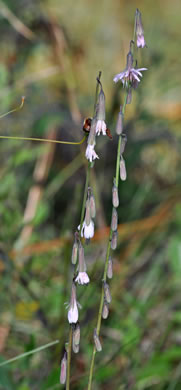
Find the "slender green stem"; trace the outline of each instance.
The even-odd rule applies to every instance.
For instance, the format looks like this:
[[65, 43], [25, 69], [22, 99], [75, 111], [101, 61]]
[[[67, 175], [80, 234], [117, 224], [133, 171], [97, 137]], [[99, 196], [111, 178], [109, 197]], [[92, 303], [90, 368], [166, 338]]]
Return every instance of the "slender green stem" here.
[[[104, 301], [104, 282], [106, 282], [107, 276], [108, 262], [110, 254], [112, 235], [113, 232], [110, 226], [109, 241], [107, 247], [106, 256], [103, 274], [102, 285], [101, 295], [99, 309], [96, 329], [98, 337], [99, 336], [101, 325], [102, 317], [102, 313]], [[119, 182], [119, 175], [120, 155], [120, 151], [122, 138], [120, 134], [118, 141], [117, 153], [116, 166], [116, 185], [118, 188]], [[93, 377], [94, 363], [95, 361], [96, 349], [94, 345], [93, 349], [90, 367], [89, 377], [88, 386], [88, 390], [92, 390], [92, 383]], [[124, 102], [122, 110], [123, 116], [125, 112], [129, 86], [126, 92]]]
[[91, 164], [89, 161], [86, 174], [86, 180], [84, 189], [84, 193], [82, 207], [81, 213], [80, 226], [80, 233], [81, 233], [83, 221], [84, 217], [86, 201], [87, 197], [88, 188], [90, 176], [90, 172]]
[[[89, 161], [87, 168], [86, 174], [86, 178], [84, 190], [83, 200], [81, 213], [80, 222], [80, 237], [84, 218], [85, 212], [86, 203], [87, 197], [88, 188], [89, 184], [90, 176], [91, 163]], [[70, 371], [71, 359], [72, 339], [72, 327], [70, 324], [69, 339], [68, 348], [67, 355], [68, 353], [67, 364], [67, 373], [66, 386], [66, 390], [69, 390], [70, 388]], [[101, 75], [101, 72], [99, 72], [99, 73], [96, 86], [95, 103], [94, 106], [94, 116], [96, 112], [96, 107], [99, 89], [99, 83]]]
[[56, 140], [47, 139], [39, 138], [34, 138], [14, 136], [0, 136], [0, 139], [4, 139], [21, 140], [34, 141], [45, 142], [61, 144], [75, 145], [79, 145], [83, 143], [87, 137], [85, 136], [83, 137], [81, 141], [77, 142], [62, 141]]
[[68, 345], [68, 349], [67, 353], [68, 357], [67, 362], [67, 373], [66, 386], [66, 390], [69, 390], [70, 388], [70, 370], [71, 358], [72, 342], [72, 325], [70, 325], [69, 340]]
[[25, 97], [23, 95], [21, 102], [20, 106], [19, 106], [16, 108], [9, 111], [5, 113], [0, 115], [0, 119], [8, 115], [17, 111], [21, 110], [24, 104]]
[[37, 348], [30, 351], [24, 353], [15, 357], [5, 361], [1, 363], [0, 362], [0, 367], [1, 367], [8, 364], [25, 357], [30, 355], [41, 351], [45, 349], [55, 345], [59, 343], [59, 340], [55, 340], [55, 341], [49, 343]]

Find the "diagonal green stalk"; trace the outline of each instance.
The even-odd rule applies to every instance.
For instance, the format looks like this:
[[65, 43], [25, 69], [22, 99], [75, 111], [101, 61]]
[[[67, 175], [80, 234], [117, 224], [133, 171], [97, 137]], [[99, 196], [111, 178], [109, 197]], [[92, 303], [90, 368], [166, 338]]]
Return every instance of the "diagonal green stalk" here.
[[55, 341], [49, 343], [37, 348], [32, 350], [19, 355], [15, 357], [5, 361], [1, 363], [0, 362], [0, 367], [1, 367], [8, 364], [25, 357], [30, 355], [41, 351], [45, 349], [55, 345], [59, 343], [59, 340], [55, 340]]
[[[89, 185], [91, 164], [89, 161], [88, 164], [86, 174], [86, 178], [84, 190], [83, 200], [81, 213], [80, 222], [80, 237], [81, 235], [82, 227], [85, 213], [85, 209], [87, 197], [88, 187]], [[66, 386], [66, 390], [69, 390], [70, 388], [70, 368], [71, 364], [72, 344], [72, 325], [70, 325], [69, 336], [68, 348], [67, 353], [67, 371]], [[100, 71], [97, 80], [95, 97], [94, 112], [94, 116], [96, 113], [96, 107], [99, 89], [99, 83], [101, 75], [101, 73]]]
[[[110, 228], [109, 239], [107, 247], [106, 256], [103, 274], [102, 285], [101, 295], [99, 308], [96, 328], [97, 334], [99, 337], [102, 319], [102, 313], [104, 301], [104, 282], [106, 282], [107, 276], [108, 261], [109, 259], [111, 246], [112, 234], [113, 232], [111, 226]], [[89, 376], [88, 386], [88, 390], [92, 390], [92, 385], [93, 375], [96, 350], [95, 346], [94, 345], [93, 349], [90, 367]], [[119, 174], [120, 158], [120, 154], [121, 142], [122, 138], [120, 134], [118, 141], [117, 153], [116, 166], [116, 185], [118, 188], [119, 182]], [[122, 114], [124, 115], [125, 111], [128, 93], [129, 87], [126, 91], [124, 102], [122, 110]]]

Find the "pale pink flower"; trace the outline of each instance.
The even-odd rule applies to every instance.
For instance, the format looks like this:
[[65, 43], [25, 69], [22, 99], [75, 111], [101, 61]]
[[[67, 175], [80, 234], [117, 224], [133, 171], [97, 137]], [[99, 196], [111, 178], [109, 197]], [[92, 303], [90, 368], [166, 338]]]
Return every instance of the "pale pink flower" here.
[[100, 118], [97, 122], [96, 127], [96, 135], [98, 135], [98, 137], [101, 133], [101, 131], [103, 135], [106, 135], [106, 128], [107, 128], [106, 124], [104, 120], [100, 120]]
[[142, 77], [142, 75], [141, 71], [147, 70], [147, 68], [143, 68], [135, 69], [133, 66], [133, 57], [131, 51], [130, 51], [127, 56], [127, 65], [125, 70], [115, 76], [113, 80], [115, 83], [121, 80], [123, 84], [123, 88], [125, 85], [126, 87], [131, 86], [135, 87], [135, 83], [136, 83], [140, 82], [140, 77]]
[[138, 47], [144, 48], [146, 45], [145, 38], [144, 40], [144, 35], [142, 34], [138, 34], [137, 37], [137, 47], [140, 48]]
[[88, 144], [86, 150], [85, 155], [87, 159], [91, 162], [97, 158], [98, 160], [99, 158], [94, 149], [95, 145], [96, 144]]
[[88, 284], [90, 280], [86, 272], [79, 272], [77, 278], [76, 276], [75, 282], [77, 282], [82, 285], [87, 284]]
[[133, 68], [128, 68], [130, 69], [126, 69], [122, 72], [116, 75], [113, 80], [116, 84], [120, 79], [122, 82], [124, 84], [122, 85], [127, 87], [129, 82], [132, 83], [136, 80], [138, 82], [140, 82], [140, 77], [142, 77], [142, 75], [141, 71], [147, 70], [147, 68], [141, 68], [137, 69]]

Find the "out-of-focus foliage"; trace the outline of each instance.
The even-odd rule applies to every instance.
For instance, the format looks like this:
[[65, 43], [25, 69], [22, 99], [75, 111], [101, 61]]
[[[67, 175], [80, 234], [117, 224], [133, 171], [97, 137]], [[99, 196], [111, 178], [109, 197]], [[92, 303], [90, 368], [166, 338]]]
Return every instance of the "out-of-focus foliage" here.
[[[181, 66], [180, 21], [181, 5], [179, 0], [138, 1], [108, 0], [95, 1], [21, 0], [0, 1], [1, 56], [0, 61], [0, 105], [2, 113], [19, 105], [22, 95], [26, 95], [25, 108], [1, 120], [0, 135], [53, 138], [78, 142], [83, 136], [82, 127], [83, 118], [92, 115], [94, 102], [96, 77], [102, 69], [102, 80], [106, 96], [107, 122], [113, 136], [113, 141], [100, 137], [96, 145], [100, 159], [95, 165], [91, 178], [97, 204], [96, 228], [98, 232], [93, 243], [86, 246], [86, 256], [91, 283], [86, 288], [78, 287], [78, 298], [82, 306], [80, 313], [81, 335], [82, 342], [79, 354], [72, 357], [72, 389], [86, 389], [95, 325], [100, 295], [103, 262], [107, 243], [105, 227], [110, 224], [112, 179], [114, 175], [117, 139], [114, 132], [117, 113], [124, 96], [121, 84], [115, 85], [112, 80], [114, 75], [124, 69], [130, 40], [132, 36], [135, 6], [142, 12], [147, 47], [138, 53], [138, 66], [149, 68], [134, 95], [132, 103], [127, 109], [125, 119], [125, 129], [128, 139], [125, 154], [128, 178], [120, 187], [119, 227], [119, 246], [114, 255], [114, 277], [111, 282], [112, 299], [109, 318], [103, 322], [102, 335], [103, 353], [96, 354], [96, 367], [94, 377], [94, 389], [137, 389], [179, 390], [181, 385], [180, 365], [181, 351], [181, 296], [180, 280], [181, 274], [180, 131], [181, 113], [180, 70]], [[69, 300], [71, 276], [70, 258], [74, 232], [79, 222], [85, 176], [85, 144], [78, 147], [18, 141], [0, 140], [0, 261], [1, 283], [0, 306], [1, 313], [0, 328], [0, 343], [1, 361], [5, 360], [59, 338], [59, 345], [0, 368], [0, 389], [5, 390], [51, 390], [59, 388], [59, 362], [68, 333], [67, 315], [64, 303]]]

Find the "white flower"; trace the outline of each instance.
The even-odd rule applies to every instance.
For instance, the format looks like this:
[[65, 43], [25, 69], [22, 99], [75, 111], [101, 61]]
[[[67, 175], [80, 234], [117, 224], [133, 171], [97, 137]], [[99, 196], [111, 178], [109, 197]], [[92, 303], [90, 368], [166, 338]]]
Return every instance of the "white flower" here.
[[[84, 238], [89, 239], [93, 237], [94, 235], [94, 222], [91, 220], [90, 219], [90, 224], [87, 226], [84, 220], [84, 223], [83, 221], [81, 232], [81, 237], [86, 237]], [[80, 230], [80, 224], [78, 227], [78, 230]]]
[[91, 162], [97, 158], [98, 160], [99, 158], [94, 149], [95, 145], [96, 144], [88, 144], [86, 150], [85, 155], [87, 159]]
[[71, 305], [70, 304], [70, 309], [68, 311], [68, 320], [70, 324], [75, 323], [77, 323], [78, 319], [78, 309], [76, 301], [75, 301], [73, 306]]
[[84, 284], [88, 284], [90, 280], [86, 272], [79, 272], [77, 278], [76, 276], [75, 282], [77, 282], [82, 285]]
[[78, 319], [78, 309], [76, 297], [76, 286], [74, 282], [72, 284], [71, 298], [68, 313], [68, 320], [70, 324], [75, 323], [77, 323]]
[[99, 136], [102, 130], [102, 134], [105, 135], [106, 135], [106, 128], [107, 128], [104, 120], [100, 120], [100, 118], [97, 122], [96, 127], [96, 134]]
[[140, 82], [140, 78], [138, 77], [142, 77], [142, 75], [141, 71], [147, 70], [147, 68], [141, 68], [137, 69], [133, 68], [126, 68], [124, 71], [116, 75], [113, 80], [116, 84], [120, 79], [122, 82], [124, 87], [125, 85], [127, 86], [129, 82], [131, 83], [135, 81]]

